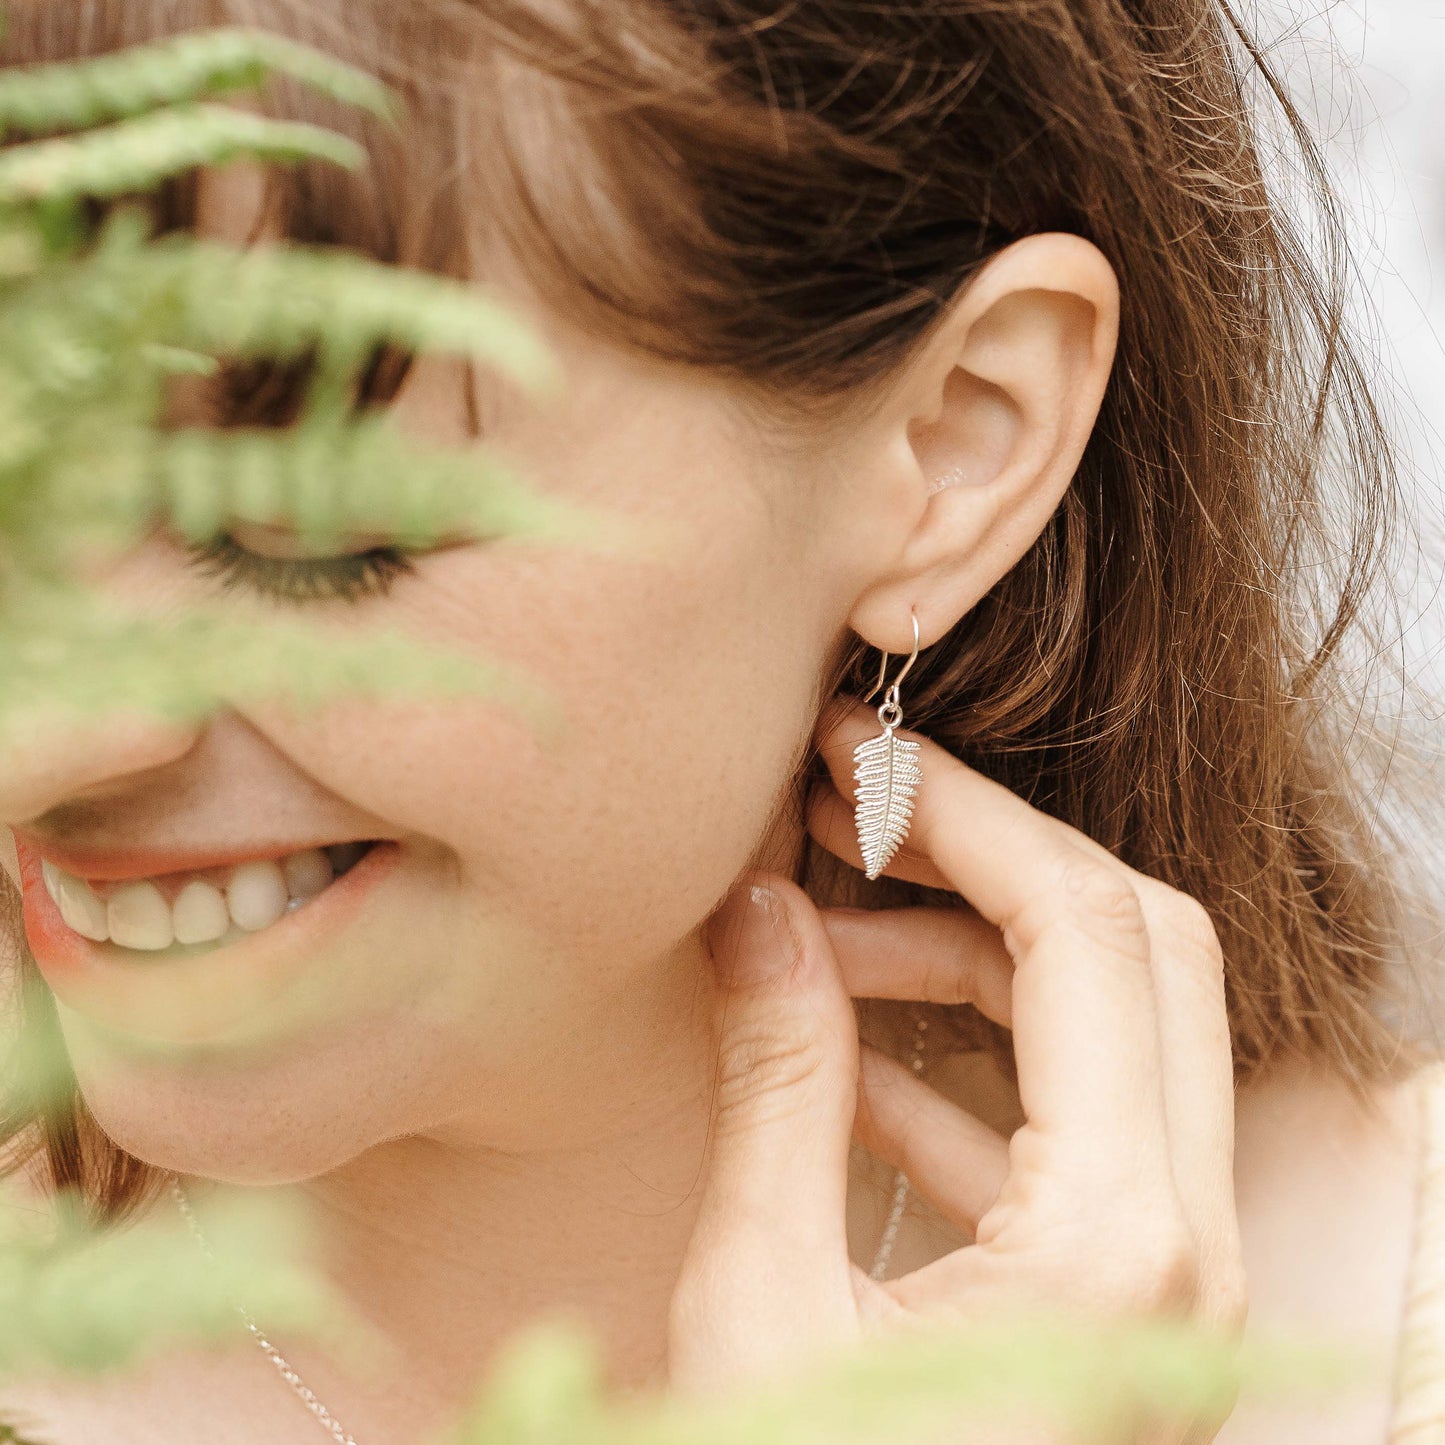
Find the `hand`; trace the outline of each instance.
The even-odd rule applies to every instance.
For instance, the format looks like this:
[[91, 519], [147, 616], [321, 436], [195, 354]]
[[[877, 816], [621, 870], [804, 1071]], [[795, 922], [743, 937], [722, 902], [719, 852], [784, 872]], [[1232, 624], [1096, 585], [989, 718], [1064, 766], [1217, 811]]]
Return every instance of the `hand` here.
[[[709, 939], [724, 994], [715, 1133], [699, 1216], [671, 1305], [669, 1371], [672, 1386], [706, 1391], [764, 1375], [830, 1344], [935, 1322], [987, 1318], [997, 1306], [1032, 1302], [1107, 1316], [1182, 1315], [1237, 1333], [1247, 1310], [1233, 1189], [1233, 1082], [1220, 949], [1207, 913], [1189, 897], [1133, 870], [1075, 829], [1044, 815], [916, 733], [920, 743], [922, 774], [909, 836], [887, 875], [957, 892], [972, 906], [851, 913], [816, 908], [798, 886], [777, 875], [749, 874], [712, 921]], [[1008, 1141], [951, 1103], [889, 1056], [860, 1043], [850, 995], [969, 1004], [1012, 1030], [1024, 1123]], [[901, 1278], [876, 1282], [848, 1258], [845, 1222], [848, 1153], [855, 1126], [862, 1144], [898, 1169], [941, 1215], [975, 1241]], [[821, 737], [833, 784], [810, 801], [808, 830], [825, 848], [861, 868], [853, 824], [852, 748], [879, 729], [874, 709], [857, 704]]]

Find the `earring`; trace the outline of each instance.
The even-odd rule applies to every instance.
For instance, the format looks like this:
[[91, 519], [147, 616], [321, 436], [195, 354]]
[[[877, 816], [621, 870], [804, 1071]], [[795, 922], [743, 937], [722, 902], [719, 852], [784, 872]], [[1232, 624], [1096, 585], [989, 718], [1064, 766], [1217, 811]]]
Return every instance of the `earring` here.
[[[855, 816], [859, 846], [868, 880], [876, 879], [902, 843], [911, 821], [915, 790], [923, 775], [916, 759], [921, 750], [920, 742], [896, 738], [895, 730], [903, 720], [898, 688], [917, 658], [919, 631], [917, 616], [910, 607], [914, 636], [913, 650], [906, 664], [888, 689], [877, 713], [884, 732], [854, 749], [856, 793]], [[883, 684], [889, 654], [883, 651], [878, 682], [862, 701], [869, 701]]]

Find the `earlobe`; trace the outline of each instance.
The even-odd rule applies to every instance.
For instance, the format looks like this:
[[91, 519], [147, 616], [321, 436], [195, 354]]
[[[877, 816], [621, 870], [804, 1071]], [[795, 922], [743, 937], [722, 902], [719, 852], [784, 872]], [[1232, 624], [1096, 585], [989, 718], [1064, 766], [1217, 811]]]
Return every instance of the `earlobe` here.
[[894, 652], [908, 640], [910, 606], [916, 608], [928, 644], [952, 627], [1031, 547], [1057, 508], [1073, 477], [1095, 423], [1111, 369], [1118, 330], [1118, 286], [1112, 267], [1092, 243], [1073, 235], [1050, 233], [1027, 237], [995, 255], [959, 292], [895, 391], [890, 415], [907, 443], [893, 450], [924, 502], [889, 572], [858, 598], [850, 622], [861, 637]]

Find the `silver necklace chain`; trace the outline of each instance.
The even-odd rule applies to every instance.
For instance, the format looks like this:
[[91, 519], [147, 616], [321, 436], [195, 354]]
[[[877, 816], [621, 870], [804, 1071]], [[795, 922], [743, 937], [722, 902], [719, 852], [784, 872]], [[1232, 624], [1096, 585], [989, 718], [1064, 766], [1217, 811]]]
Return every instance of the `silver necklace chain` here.
[[[890, 1257], [902, 1217], [910, 1185], [907, 1175], [901, 1169], [896, 1172], [892, 1206], [883, 1231], [878, 1251], [870, 1270], [870, 1279], [881, 1280]], [[928, 1018], [921, 1013], [916, 1021], [911, 1068], [915, 1075], [921, 1074], [924, 1067], [923, 1053], [928, 1025]]]
[[[232, 1302], [249, 1334], [277, 1372], [337, 1445], [357, 1445], [356, 1441], [315, 1394], [281, 1352], [270, 1340], [243, 1304]], [[910, 1186], [906, 1174], [900, 1169], [896, 1176], [891, 1208], [870, 1273], [870, 1278], [881, 1281], [894, 1245]], [[172, 1175], [170, 1187], [172, 1195], [197, 1244], [207, 1258], [214, 1262], [214, 1255], [179, 1178]], [[916, 1026], [911, 1067], [916, 1075], [923, 1070], [923, 1051], [928, 1020], [920, 1015]]]
[[[338, 1445], [357, 1445], [356, 1441], [319, 1399], [281, 1352], [269, 1339], [243, 1304], [233, 1301], [234, 1307], [244, 1323], [246, 1329], [281, 1377], [301, 1400], [313, 1416]], [[214, 1260], [214, 1256], [179, 1179], [173, 1175], [171, 1182], [171, 1192], [197, 1243], [208, 1259]]]

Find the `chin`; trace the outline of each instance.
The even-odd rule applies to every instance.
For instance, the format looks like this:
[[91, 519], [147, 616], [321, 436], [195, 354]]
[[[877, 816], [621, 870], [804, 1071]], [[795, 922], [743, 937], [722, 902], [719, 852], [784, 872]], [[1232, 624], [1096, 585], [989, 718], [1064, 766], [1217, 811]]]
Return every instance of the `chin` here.
[[357, 1109], [357, 1088], [335, 1081], [286, 1079], [287, 1069], [259, 1071], [252, 1067], [221, 1067], [118, 1054], [97, 1043], [66, 1037], [82, 1099], [99, 1127], [122, 1151], [156, 1168], [237, 1185], [258, 1186], [295, 1184], [340, 1167], [395, 1131], [373, 1126], [365, 1111]]

